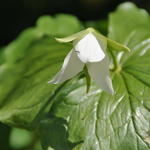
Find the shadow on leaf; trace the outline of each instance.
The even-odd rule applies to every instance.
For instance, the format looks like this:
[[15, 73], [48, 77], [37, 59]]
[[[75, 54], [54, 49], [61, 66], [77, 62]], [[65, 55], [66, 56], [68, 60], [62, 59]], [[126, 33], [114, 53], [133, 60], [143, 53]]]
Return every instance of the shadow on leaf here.
[[52, 116], [48, 119], [42, 120], [40, 124], [40, 136], [42, 143], [43, 150], [48, 150], [52, 148], [52, 149], [57, 150], [72, 150], [76, 145], [81, 143], [83, 141], [75, 143], [70, 143], [72, 142], [68, 141], [68, 134], [66, 130], [67, 126], [67, 122], [63, 119]]

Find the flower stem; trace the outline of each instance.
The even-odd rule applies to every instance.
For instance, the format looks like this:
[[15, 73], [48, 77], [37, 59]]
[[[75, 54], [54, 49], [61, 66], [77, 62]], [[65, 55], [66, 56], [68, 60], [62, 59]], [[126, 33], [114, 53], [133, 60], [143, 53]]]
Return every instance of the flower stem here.
[[86, 86], [87, 84], [86, 89], [86, 93], [88, 93], [90, 88], [91, 83], [91, 79], [88, 72], [86, 65], [85, 64], [84, 71], [84, 72], [86, 80]]
[[114, 51], [109, 50], [111, 51], [109, 51], [112, 57], [113, 63], [114, 65], [112, 69], [110, 70], [115, 71], [120, 71], [121, 68], [113, 52]]

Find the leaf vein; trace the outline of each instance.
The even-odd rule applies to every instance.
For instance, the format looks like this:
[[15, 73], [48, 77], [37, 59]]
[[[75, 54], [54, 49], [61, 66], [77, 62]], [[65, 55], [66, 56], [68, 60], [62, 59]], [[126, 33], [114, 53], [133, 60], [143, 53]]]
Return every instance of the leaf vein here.
[[123, 74], [121, 74], [121, 76], [124, 82], [125, 86], [129, 99], [128, 98], [129, 102], [131, 111], [131, 118], [134, 130], [137, 136], [136, 135], [136, 142], [137, 150], [139, 150], [138, 145], [138, 139], [137, 138], [140, 138], [144, 143], [147, 147], [148, 148], [150, 148], [150, 146], [146, 143], [142, 137], [138, 132], [136, 126], [133, 111], [134, 113], [133, 105], [132, 107], [132, 103], [131, 100], [132, 102], [131, 98], [130, 94], [131, 95], [128, 87], [127, 82]]

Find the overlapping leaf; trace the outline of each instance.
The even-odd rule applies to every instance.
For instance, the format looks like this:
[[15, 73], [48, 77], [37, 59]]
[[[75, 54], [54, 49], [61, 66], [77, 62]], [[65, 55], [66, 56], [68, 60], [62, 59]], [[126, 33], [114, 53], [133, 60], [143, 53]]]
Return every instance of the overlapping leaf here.
[[[116, 54], [116, 58], [119, 62], [121, 69], [112, 73], [113, 83], [115, 90], [115, 94], [111, 96], [93, 86], [88, 94], [85, 93], [85, 84], [83, 78], [77, 82], [76, 79], [69, 82], [64, 87], [58, 94], [52, 107], [50, 114], [55, 116], [59, 120], [65, 119], [65, 121], [60, 123], [60, 127], [66, 127], [59, 131], [65, 133], [64, 140], [65, 140], [68, 148], [62, 146], [60, 147], [53, 144], [53, 139], [57, 133], [57, 127], [52, 130], [44, 127], [46, 122], [52, 125], [51, 117], [42, 121], [41, 124], [41, 136], [44, 136], [43, 142], [43, 147], [45, 150], [51, 147], [52, 148], [58, 150], [64, 150], [68, 149], [79, 150], [149, 150], [150, 148], [150, 76], [150, 32], [148, 27], [150, 27], [150, 20], [148, 14], [144, 11], [139, 9], [131, 3], [126, 3], [118, 7], [117, 11], [111, 14], [109, 22], [110, 23], [109, 30], [109, 37], [126, 45], [131, 48], [132, 52], [127, 54], [121, 53]], [[74, 144], [73, 149], [70, 145], [69, 142]], [[46, 129], [49, 134], [43, 134]], [[57, 145], [59, 145], [61, 141], [57, 141]], [[47, 139], [47, 143], [44, 142]]]
[[58, 86], [48, 85], [47, 82], [56, 72], [60, 66], [67, 52], [71, 47], [65, 44], [58, 44], [50, 35], [68, 35], [82, 28], [79, 22], [75, 19], [68, 21], [62, 17], [62, 19], [56, 19], [45, 17], [40, 20], [37, 27], [26, 31], [15, 41], [6, 48], [4, 53], [5, 57], [0, 66], [0, 120], [4, 122], [18, 126], [26, 127], [30, 127], [40, 122], [38, 130], [41, 137], [43, 148], [45, 150], [49, 149], [60, 150], [146, 150], [150, 150], [150, 62], [150, 33], [149, 29], [150, 25], [150, 19], [148, 14], [143, 10], [139, 9], [131, 3], [125, 3], [118, 7], [117, 11], [110, 15], [109, 24], [109, 37], [127, 46], [131, 49], [131, 53], [118, 53], [115, 55], [121, 69], [112, 73], [113, 83], [115, 91], [115, 95], [110, 95], [100, 90], [92, 84], [90, 91], [87, 95], [84, 79], [76, 78], [62, 85]]
[[[3, 60], [0, 66], [0, 121], [13, 125], [24, 127], [30, 127], [36, 124], [36, 118], [39, 119], [42, 111], [42, 115], [46, 109], [50, 104], [51, 98], [54, 93], [56, 86], [50, 85], [47, 83], [58, 70], [64, 58], [67, 53], [72, 47], [68, 44], [61, 44], [54, 40], [54, 38], [50, 36], [50, 34], [54, 36], [55, 34], [60, 35], [68, 35], [75, 32], [79, 31], [82, 27], [79, 22], [75, 17], [68, 15], [58, 15], [54, 20], [50, 17], [42, 17], [39, 19], [36, 27], [28, 29], [25, 31], [15, 40], [4, 49], [2, 58]], [[67, 29], [67, 32], [61, 28], [67, 28], [67, 26], [71, 27]], [[59, 20], [63, 22], [63, 24], [57, 24]], [[58, 25], [52, 27], [53, 23]], [[51, 28], [46, 28], [45, 26], [49, 26]], [[54, 33], [55, 30], [58, 33]]]

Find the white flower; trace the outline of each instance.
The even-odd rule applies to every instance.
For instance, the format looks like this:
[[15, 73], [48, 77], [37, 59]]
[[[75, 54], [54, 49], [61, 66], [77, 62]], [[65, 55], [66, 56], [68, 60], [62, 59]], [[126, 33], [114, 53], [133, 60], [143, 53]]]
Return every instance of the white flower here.
[[[88, 72], [90, 76], [95, 82], [98, 85], [105, 91], [111, 94], [115, 93], [114, 92], [111, 79], [109, 75], [109, 60], [107, 55], [106, 52], [107, 45], [109, 41], [103, 36], [95, 32], [95, 30], [90, 28], [90, 29], [85, 30], [78, 33], [69, 37], [60, 39], [56, 39], [60, 42], [68, 42], [73, 41], [73, 48], [68, 54], [65, 59], [61, 69], [56, 75], [49, 83], [57, 84], [65, 81], [71, 78], [76, 75], [81, 71], [82, 71], [85, 65], [86, 65]], [[113, 42], [112, 46], [114, 46], [118, 48], [118, 43], [115, 42], [111, 40], [110, 42]]]
[[108, 58], [106, 54], [106, 44], [102, 43], [102, 41], [98, 40], [95, 35], [91, 32], [89, 32], [80, 39], [77, 39], [73, 41], [73, 45], [74, 45], [73, 49], [69, 52], [64, 61], [63, 65], [61, 69], [56, 75], [49, 83], [57, 84], [65, 81], [71, 78], [76, 75], [81, 71], [82, 71], [85, 65], [87, 66], [88, 72], [90, 76], [101, 88], [109, 93], [113, 94], [114, 92], [111, 80], [109, 76], [109, 62]]

